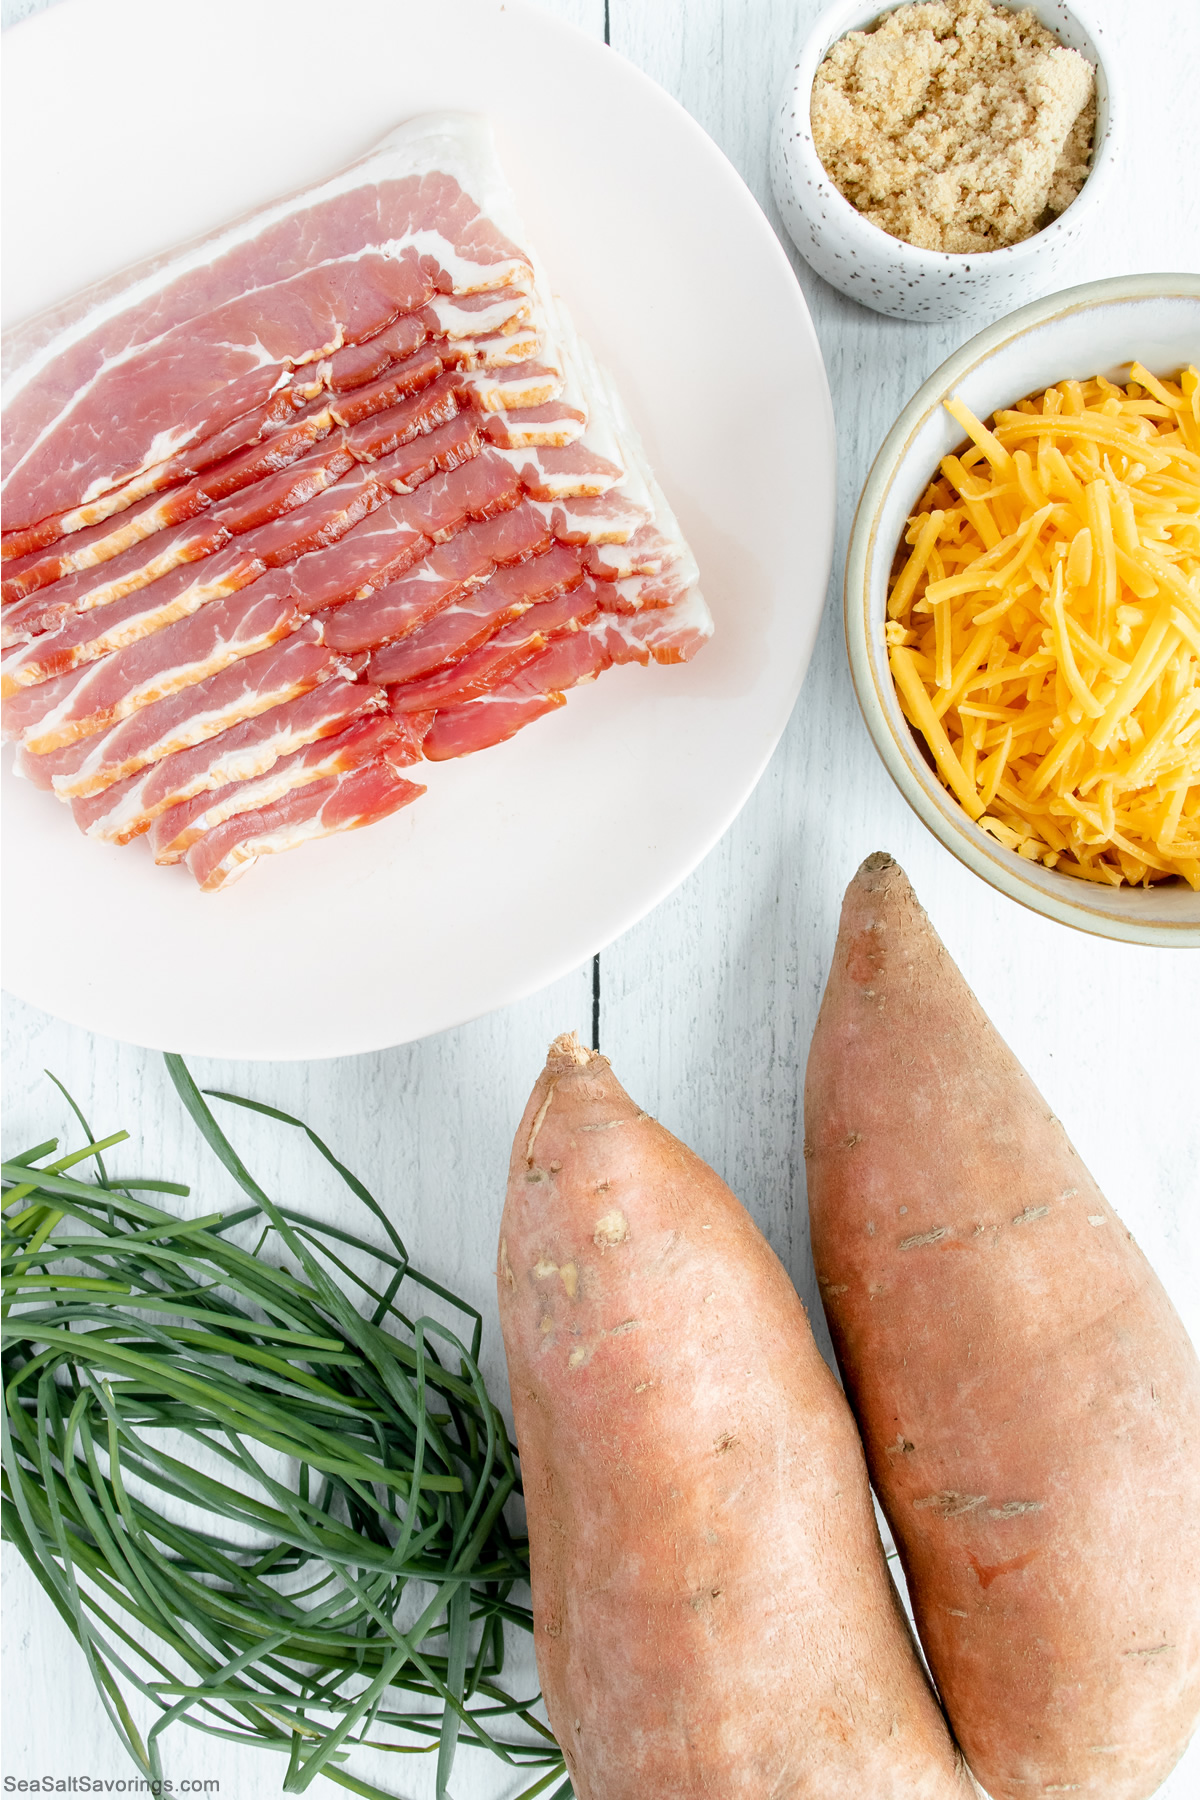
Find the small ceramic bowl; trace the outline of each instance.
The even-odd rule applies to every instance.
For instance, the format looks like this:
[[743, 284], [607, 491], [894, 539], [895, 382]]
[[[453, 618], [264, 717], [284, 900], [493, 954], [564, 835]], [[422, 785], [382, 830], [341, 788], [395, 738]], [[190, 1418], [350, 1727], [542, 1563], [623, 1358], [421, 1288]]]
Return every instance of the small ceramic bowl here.
[[1103, 27], [1075, 0], [1069, 8], [1062, 0], [1026, 0], [1034, 13], [1064, 44], [1083, 53], [1096, 69], [1097, 119], [1090, 172], [1076, 200], [1052, 224], [1016, 245], [980, 254], [952, 254], [920, 249], [896, 238], [864, 218], [836, 188], [818, 157], [811, 133], [810, 102], [815, 73], [831, 45], [849, 31], [863, 29], [894, 8], [867, 0], [838, 0], [818, 20], [786, 82], [771, 145], [771, 175], [775, 197], [789, 233], [802, 255], [825, 280], [869, 308], [892, 316], [929, 322], [1013, 306], [1050, 288], [1064, 256], [1101, 213], [1118, 153], [1118, 138], [1123, 112]]
[[1200, 274], [1118, 277], [1070, 289], [1028, 305], [974, 337], [935, 372], [901, 413], [875, 460], [858, 504], [848, 552], [845, 581], [845, 627], [852, 679], [867, 728], [891, 776], [917, 814], [947, 849], [995, 888], [1043, 915], [1091, 933], [1133, 943], [1200, 947], [1200, 894], [1179, 881], [1146, 888], [1108, 887], [1023, 859], [972, 822], [934, 773], [902, 712], [889, 668], [884, 633], [889, 572], [907, 520], [943, 458], [962, 442], [962, 431], [942, 403], [956, 393], [980, 419], [1057, 381], [1103, 374], [1124, 381], [1134, 358], [1155, 372], [1172, 373], [1200, 356]]

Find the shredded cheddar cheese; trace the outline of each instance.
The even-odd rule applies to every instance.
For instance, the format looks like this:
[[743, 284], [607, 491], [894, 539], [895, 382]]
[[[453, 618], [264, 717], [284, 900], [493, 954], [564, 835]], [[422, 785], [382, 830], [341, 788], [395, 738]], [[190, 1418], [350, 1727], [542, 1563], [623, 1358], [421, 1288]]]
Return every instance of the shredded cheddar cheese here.
[[1168, 381], [1135, 364], [1124, 389], [1103, 378], [1061, 382], [982, 423], [955, 397], [945, 404], [970, 441], [966, 450], [946, 458], [907, 526], [890, 589], [885, 630], [891, 667], [903, 712], [927, 745], [940, 776], [973, 820], [1018, 855], [1096, 882], [1148, 884], [1179, 876], [1200, 890], [1200, 377], [1192, 366]]

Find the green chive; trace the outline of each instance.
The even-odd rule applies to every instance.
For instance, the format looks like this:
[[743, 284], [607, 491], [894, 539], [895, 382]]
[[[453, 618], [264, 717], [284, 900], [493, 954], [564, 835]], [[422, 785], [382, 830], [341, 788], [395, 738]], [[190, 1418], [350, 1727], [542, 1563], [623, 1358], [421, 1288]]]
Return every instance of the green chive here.
[[[0, 1300], [4, 1392], [2, 1526], [78, 1642], [118, 1739], [146, 1778], [162, 1780], [162, 1736], [176, 1724], [281, 1754], [284, 1791], [302, 1793], [318, 1775], [370, 1800], [387, 1796], [351, 1772], [357, 1747], [435, 1756], [438, 1800], [447, 1800], [458, 1746], [482, 1748], [536, 1776], [523, 1800], [570, 1795], [562, 1754], [532, 1706], [499, 1686], [507, 1629], [532, 1631], [532, 1615], [517, 1595], [528, 1579], [528, 1543], [505, 1522], [504, 1505], [520, 1489], [514, 1448], [480, 1374], [481, 1314], [418, 1269], [382, 1205], [309, 1126], [278, 1109], [228, 1093], [211, 1096], [302, 1132], [363, 1209], [376, 1242], [273, 1201], [254, 1180], [179, 1057], [166, 1057], [168, 1073], [197, 1130], [241, 1188], [248, 1204], [188, 1220], [136, 1195], [189, 1195], [177, 1182], [112, 1177], [102, 1157], [128, 1134], [98, 1139], [64, 1088], [86, 1145], [39, 1167], [60, 1146], [51, 1138], [3, 1164]], [[434, 1294], [462, 1319], [462, 1332], [419, 1312], [422, 1294]], [[144, 1741], [130, 1715], [131, 1692], [150, 1702], [156, 1719]], [[96, 1182], [66, 1173], [92, 1160]]]

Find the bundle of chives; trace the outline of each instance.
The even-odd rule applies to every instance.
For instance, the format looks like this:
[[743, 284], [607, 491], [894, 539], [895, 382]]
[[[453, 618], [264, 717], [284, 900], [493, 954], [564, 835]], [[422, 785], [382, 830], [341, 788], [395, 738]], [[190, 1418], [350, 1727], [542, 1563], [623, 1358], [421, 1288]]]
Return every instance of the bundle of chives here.
[[[318, 1773], [363, 1796], [386, 1796], [345, 1768], [354, 1747], [437, 1754], [437, 1794], [444, 1797], [458, 1744], [486, 1747], [508, 1763], [544, 1770], [521, 1799], [564, 1800], [571, 1792], [561, 1753], [547, 1729], [501, 1686], [505, 1623], [531, 1631], [531, 1612], [510, 1596], [528, 1577], [528, 1544], [509, 1530], [502, 1509], [519, 1484], [511, 1443], [478, 1369], [482, 1320], [475, 1309], [411, 1267], [403, 1242], [370, 1192], [299, 1119], [230, 1094], [214, 1095], [302, 1130], [387, 1235], [385, 1248], [271, 1201], [245, 1169], [179, 1057], [166, 1058], [171, 1078], [194, 1122], [249, 1200], [236, 1211], [185, 1220], [140, 1196], [189, 1193], [179, 1183], [109, 1179], [102, 1156], [124, 1132], [52, 1162], [54, 1139], [3, 1163], [3, 1534], [19, 1549], [80, 1646], [116, 1734], [148, 1780], [162, 1781], [160, 1735], [178, 1719], [208, 1734], [281, 1752], [286, 1792], [303, 1792]], [[434, 1293], [470, 1322], [470, 1349], [438, 1319], [408, 1316], [399, 1304], [403, 1284]], [[149, 1700], [159, 1715], [143, 1741], [119, 1678]], [[352, 1266], [348, 1255], [388, 1271], [380, 1289]], [[202, 1528], [177, 1524], [181, 1501], [206, 1516]], [[95, 1183], [66, 1173], [89, 1158], [97, 1164]], [[249, 1250], [230, 1236], [245, 1225], [262, 1234]], [[266, 1548], [232, 1542], [229, 1529], [254, 1532]], [[288, 1483], [270, 1471], [281, 1454], [296, 1471]], [[193, 1466], [229, 1464], [228, 1482]], [[263, 1259], [272, 1246], [294, 1267]]]

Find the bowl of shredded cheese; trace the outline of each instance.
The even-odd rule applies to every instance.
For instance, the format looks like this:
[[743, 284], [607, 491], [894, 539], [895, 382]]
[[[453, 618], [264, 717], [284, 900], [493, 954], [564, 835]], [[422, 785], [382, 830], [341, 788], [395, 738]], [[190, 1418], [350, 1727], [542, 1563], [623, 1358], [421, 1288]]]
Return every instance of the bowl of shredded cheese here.
[[1060, 922], [1125, 941], [1200, 946], [1200, 372], [1200, 275], [1142, 275], [1092, 283], [1033, 303], [979, 334], [938, 369], [901, 414], [877, 457], [859, 502], [846, 567], [845, 616], [851, 672], [866, 723], [886, 765], [909, 802], [948, 849], [1002, 892]]
[[1011, 307], [1051, 287], [1068, 248], [1100, 217], [1117, 157], [1121, 105], [1102, 21], [1089, 17], [1087, 0], [1032, 0], [1020, 9], [991, 0], [909, 0], [885, 10], [874, 0], [838, 0], [818, 19], [785, 82], [772, 141], [771, 181], [787, 230], [806, 260], [827, 280], [864, 305], [893, 316], [931, 321]]

